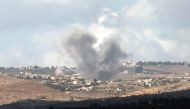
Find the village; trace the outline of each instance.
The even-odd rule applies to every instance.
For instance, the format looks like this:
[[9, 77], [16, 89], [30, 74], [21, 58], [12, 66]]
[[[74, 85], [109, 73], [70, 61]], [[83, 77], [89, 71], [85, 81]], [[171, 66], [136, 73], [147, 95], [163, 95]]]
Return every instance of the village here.
[[[39, 72], [39, 71], [35, 73], [36, 69], [36, 66], [24, 68], [24, 69], [30, 68], [28, 69], [30, 70], [21, 70], [20, 72], [14, 73], [4, 73], [2, 74], [7, 75], [22, 79], [30, 80], [39, 82], [41, 84], [45, 85], [54, 89], [62, 91], [68, 94], [72, 93], [73, 92], [80, 92], [101, 93], [107, 93], [116, 94], [129, 93], [134, 92], [143, 88], [149, 88], [166, 85], [189, 81], [190, 77], [189, 77], [188, 73], [174, 74], [176, 73], [168, 72], [163, 72], [159, 70], [147, 69], [146, 66], [144, 67], [135, 64], [133, 63], [128, 62], [121, 64], [121, 73], [117, 74], [112, 80], [106, 80], [106, 81], [94, 79], [86, 79], [81, 77], [77, 69], [78, 68], [70, 67], [72, 68], [64, 67], [51, 67], [49, 72], [50, 73], [43, 73]], [[37, 67], [37, 69], [42, 69], [44, 68]], [[30, 69], [35, 69], [35, 72], [34, 70]], [[126, 78], [121, 78], [124, 77]]]

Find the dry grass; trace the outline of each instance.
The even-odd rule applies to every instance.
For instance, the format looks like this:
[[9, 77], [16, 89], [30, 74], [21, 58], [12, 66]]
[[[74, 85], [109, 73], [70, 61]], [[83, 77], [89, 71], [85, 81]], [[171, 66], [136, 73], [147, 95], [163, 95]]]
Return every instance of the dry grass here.
[[38, 83], [34, 81], [28, 80], [22, 80], [15, 78], [7, 76], [1, 75], [0, 76], [0, 104], [5, 104], [10, 103], [21, 100], [30, 99], [36, 99], [40, 97], [44, 97], [47, 100], [60, 100], [62, 101], [69, 100], [69, 96], [62, 92], [57, 90], [55, 90], [49, 87], [47, 87], [42, 84]]

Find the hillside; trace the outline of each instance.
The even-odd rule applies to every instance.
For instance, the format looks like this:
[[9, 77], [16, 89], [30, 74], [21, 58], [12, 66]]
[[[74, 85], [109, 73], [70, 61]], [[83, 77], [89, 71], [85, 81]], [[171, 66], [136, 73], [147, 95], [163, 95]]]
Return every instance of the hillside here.
[[115, 94], [97, 93], [87, 92], [83, 93], [79, 92], [66, 93], [62, 91], [60, 91], [44, 85], [44, 84], [39, 83], [36, 81], [32, 80], [28, 80], [20, 79], [8, 76], [2, 75], [0, 75], [0, 105], [5, 104], [7, 104], [15, 102], [29, 99], [33, 100], [37, 100], [54, 101], [66, 101], [75, 100], [75, 101], [88, 99], [103, 98], [107, 98], [116, 96]]
[[185, 91], [180, 91], [164, 93], [160, 94], [146, 95], [142, 95], [126, 97], [117, 98], [119, 97], [114, 98], [102, 99], [98, 99], [79, 101], [62, 102], [58, 101], [38, 101], [30, 100], [20, 101], [13, 103], [5, 105], [0, 106], [0, 109], [189, 109], [190, 107], [190, 103], [189, 105], [190, 100], [189, 96], [184, 96], [184, 94], [186, 94], [190, 93], [190, 90], [183, 90]]
[[[112, 94], [101, 92], [103, 93], [85, 92], [73, 92], [69, 94], [67, 94], [61, 91], [53, 89], [37, 82], [37, 81], [32, 80], [28, 80], [20, 79], [8, 76], [2, 75], [0, 75], [0, 105], [5, 104], [7, 104], [15, 102], [29, 99], [31, 100], [35, 100], [54, 101], [67, 101], [74, 100], [74, 101], [94, 99], [104, 98], [117, 97], [128, 97], [136, 95], [136, 96], [150, 94], [158, 94], [162, 93], [179, 91], [188, 90], [190, 89], [190, 81], [187, 81], [176, 83], [164, 85], [148, 88], [139, 88], [137, 91], [131, 92], [122, 93], [118, 95], [116, 94]], [[185, 93], [182, 95], [190, 97], [190, 94], [189, 93]]]
[[[190, 90], [190, 83], [188, 80], [187, 82], [183, 82], [171, 84], [158, 86], [157, 87], [147, 88], [143, 88], [137, 91], [131, 93], [123, 94], [122, 96], [124, 97], [129, 96], [140, 95], [155, 94], [166, 93], [171, 92], [182, 91], [186, 90]], [[181, 96], [190, 97], [190, 93], [184, 93], [183, 95], [179, 95]]]
[[22, 80], [15, 78], [7, 76], [1, 75], [0, 76], [0, 104], [5, 104], [10, 103], [21, 100], [32, 99], [37, 99], [54, 100], [60, 100], [62, 101], [69, 100], [69, 96], [64, 93], [60, 91], [52, 89], [34, 81], [26, 80]]

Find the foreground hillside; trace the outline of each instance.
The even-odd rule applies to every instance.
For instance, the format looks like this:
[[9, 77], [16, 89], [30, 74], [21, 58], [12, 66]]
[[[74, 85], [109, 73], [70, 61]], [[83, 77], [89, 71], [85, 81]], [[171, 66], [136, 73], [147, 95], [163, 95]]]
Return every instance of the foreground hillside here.
[[62, 101], [69, 100], [69, 99], [66, 94], [60, 91], [52, 89], [34, 81], [26, 80], [21, 80], [16, 78], [10, 77], [8, 76], [0, 75], [0, 104], [5, 104], [15, 102], [20, 100], [31, 99], [37, 99], [54, 100], [60, 100]]
[[[181, 91], [186, 90], [190, 90], [190, 81], [188, 81], [188, 80], [177, 83], [170, 84], [164, 85], [148, 88], [140, 88], [136, 91], [117, 94], [112, 94], [103, 92], [101, 93], [95, 92], [97, 93], [91, 92], [74, 92], [66, 93], [62, 91], [56, 90], [46, 86], [33, 80], [25, 80], [3, 75], [0, 75], [0, 105], [4, 104], [8, 104], [20, 101], [25, 101], [30, 100], [37, 101], [41, 100], [46, 101], [58, 101], [62, 102], [67, 101], [77, 101], [93, 99], [102, 99], [114, 97], [121, 97], [140, 96], [150, 94], [160, 94], [170, 92]], [[180, 93], [179, 97], [180, 96], [186, 97], [190, 98], [190, 93]], [[176, 93], [174, 96], [178, 96]]]
[[99, 99], [90, 100], [78, 101], [63, 102], [53, 101], [43, 101], [29, 100], [21, 101], [5, 105], [0, 106], [0, 109], [189, 109], [190, 107], [190, 103], [189, 105], [190, 100], [189, 96], [184, 96], [184, 94], [190, 93], [190, 90], [186, 90], [184, 91], [170, 92], [161, 94], [145, 95], [134, 96], [128, 97], [117, 98]]

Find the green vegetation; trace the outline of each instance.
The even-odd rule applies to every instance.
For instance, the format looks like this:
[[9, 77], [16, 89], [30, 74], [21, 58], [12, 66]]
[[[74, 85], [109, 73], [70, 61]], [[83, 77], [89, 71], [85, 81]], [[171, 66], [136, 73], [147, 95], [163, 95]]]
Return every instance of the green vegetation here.
[[143, 65], [141, 66], [150, 65], [185, 65], [190, 66], [190, 64], [186, 62], [175, 62], [167, 61], [163, 62], [159, 61], [160, 62], [152, 61], [144, 61], [146, 62], [142, 61], [140, 61], [136, 63], [138, 64], [136, 65]]

